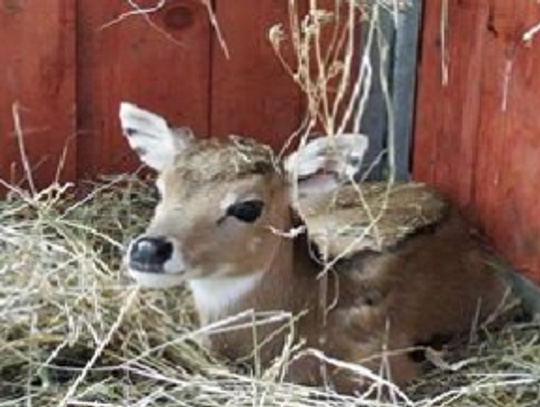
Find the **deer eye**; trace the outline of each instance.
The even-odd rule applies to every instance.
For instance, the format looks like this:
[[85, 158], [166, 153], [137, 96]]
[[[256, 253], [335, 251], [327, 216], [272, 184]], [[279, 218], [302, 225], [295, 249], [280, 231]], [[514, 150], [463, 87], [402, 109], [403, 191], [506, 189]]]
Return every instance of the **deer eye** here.
[[226, 213], [227, 216], [232, 216], [243, 222], [252, 223], [261, 216], [262, 210], [264, 205], [263, 201], [259, 200], [250, 200], [241, 202], [232, 205], [227, 208]]

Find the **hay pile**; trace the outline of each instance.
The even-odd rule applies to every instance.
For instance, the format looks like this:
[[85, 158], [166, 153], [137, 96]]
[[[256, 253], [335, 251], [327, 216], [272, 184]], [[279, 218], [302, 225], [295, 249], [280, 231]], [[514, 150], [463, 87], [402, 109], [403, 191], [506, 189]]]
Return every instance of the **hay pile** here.
[[123, 274], [120, 267], [124, 244], [143, 227], [154, 202], [146, 186], [134, 180], [120, 180], [106, 186], [97, 186], [87, 198], [77, 201], [68, 187], [53, 186], [34, 197], [20, 195], [0, 204], [0, 405], [23, 405], [56, 406], [63, 398], [85, 402], [119, 403], [128, 400], [157, 399], [168, 383], [159, 376], [186, 379], [190, 370], [194, 376], [210, 367], [211, 358], [191, 340], [188, 301], [185, 292], [181, 290], [141, 294]]
[[[0, 406], [222, 406], [338, 406], [383, 405], [377, 401], [337, 396], [279, 382], [270, 372], [263, 372], [260, 377], [240, 374], [214, 358], [197, 342], [198, 334], [192, 320], [190, 297], [184, 290], [140, 291], [122, 271], [121, 262], [123, 246], [143, 228], [155, 202], [150, 187], [136, 179], [124, 177], [106, 184], [93, 185], [90, 195], [76, 199], [69, 187], [53, 186], [37, 195], [15, 194], [0, 204]], [[540, 343], [537, 326], [524, 324], [505, 328], [502, 332], [490, 334], [465, 351], [461, 347], [450, 354], [454, 360], [439, 361], [439, 367], [407, 391], [409, 399], [399, 404], [421, 406], [532, 406], [540, 404]]]

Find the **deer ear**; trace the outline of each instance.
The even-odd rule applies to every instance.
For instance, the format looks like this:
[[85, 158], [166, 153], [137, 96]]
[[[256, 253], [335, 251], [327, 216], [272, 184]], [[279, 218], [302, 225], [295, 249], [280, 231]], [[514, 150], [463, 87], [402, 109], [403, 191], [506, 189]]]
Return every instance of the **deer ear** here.
[[316, 194], [334, 189], [343, 182], [351, 179], [359, 169], [369, 144], [367, 136], [360, 134], [342, 134], [332, 137], [327, 136], [317, 138], [309, 142], [285, 159], [285, 168], [291, 181], [298, 181], [298, 190], [301, 195]]
[[193, 134], [189, 128], [184, 128], [174, 129], [169, 126], [164, 118], [155, 114], [140, 108], [131, 103], [123, 102], [120, 105], [119, 115], [123, 133], [126, 137], [132, 149], [136, 151], [143, 162], [157, 171], [161, 171], [166, 167], [174, 162], [175, 156], [193, 140]]

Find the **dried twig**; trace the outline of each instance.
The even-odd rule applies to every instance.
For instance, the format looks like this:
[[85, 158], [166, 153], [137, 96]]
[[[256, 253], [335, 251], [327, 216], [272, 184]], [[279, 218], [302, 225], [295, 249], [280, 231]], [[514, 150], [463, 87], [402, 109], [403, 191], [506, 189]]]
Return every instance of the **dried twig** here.
[[525, 42], [530, 43], [539, 32], [540, 34], [540, 23], [538, 23], [524, 32], [522, 36], [522, 41]]
[[447, 86], [449, 82], [449, 68], [450, 58], [448, 48], [448, 35], [449, 11], [448, 0], [442, 0], [442, 5], [440, 23], [441, 50], [441, 65], [442, 85]]
[[214, 29], [219, 44], [222, 51], [227, 59], [230, 59], [230, 53], [228, 47], [214, 11], [212, 5], [209, 0], [201, 0], [205, 6], [207, 10], [209, 19], [211, 24]]
[[30, 164], [24, 141], [24, 134], [21, 122], [20, 111], [20, 106], [19, 102], [15, 102], [12, 106], [12, 116], [14, 124], [15, 131], [15, 135], [17, 140], [19, 151], [20, 158], [24, 169], [24, 174], [29, 186], [30, 192], [32, 196], [36, 195], [37, 191], [34, 181], [32, 168]]

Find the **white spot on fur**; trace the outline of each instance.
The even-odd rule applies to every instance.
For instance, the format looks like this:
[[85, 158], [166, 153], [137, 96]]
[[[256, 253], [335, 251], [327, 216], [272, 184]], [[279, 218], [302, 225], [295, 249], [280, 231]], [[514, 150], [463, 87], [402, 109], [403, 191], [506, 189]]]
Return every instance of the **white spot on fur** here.
[[[259, 271], [244, 277], [233, 277], [196, 279], [189, 282], [190, 287], [193, 293], [195, 303], [200, 314], [207, 317], [217, 316], [225, 312], [227, 308], [239, 301], [243, 297], [252, 290], [260, 281], [263, 275], [263, 271]], [[214, 275], [221, 274], [225, 274], [218, 271]], [[204, 323], [209, 321], [200, 321]]]
[[163, 268], [165, 273], [170, 274], [177, 274], [184, 273], [186, 269], [186, 265], [181, 250], [180, 251], [176, 244], [171, 258], [165, 262]]
[[153, 288], [157, 289], [168, 288], [176, 286], [183, 284], [185, 280], [184, 274], [172, 274], [158, 273], [142, 272], [131, 269], [129, 269], [129, 273], [138, 283], [141, 287], [148, 288]]
[[220, 205], [220, 209], [224, 212], [233, 204], [238, 201], [238, 195], [235, 193], [230, 192], [226, 194], [226, 195], [221, 201], [219, 207]]

